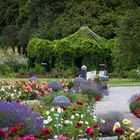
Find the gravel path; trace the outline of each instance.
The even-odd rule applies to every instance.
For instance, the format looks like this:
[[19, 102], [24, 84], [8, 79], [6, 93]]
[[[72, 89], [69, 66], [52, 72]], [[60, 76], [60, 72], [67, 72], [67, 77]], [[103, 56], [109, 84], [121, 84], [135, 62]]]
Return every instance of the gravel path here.
[[139, 127], [140, 127], [140, 119], [136, 118], [132, 113], [130, 113], [128, 100], [132, 97], [131, 96], [137, 93], [140, 93], [140, 86], [134, 87], [135, 86], [131, 87], [110, 87], [109, 89], [110, 93], [109, 96], [105, 97], [104, 99], [98, 102], [97, 101], [96, 108], [96, 109], [94, 113], [96, 114], [100, 114], [105, 113], [111, 111], [117, 111], [123, 114], [124, 117], [132, 120], [133, 124], [133, 126], [135, 129]]

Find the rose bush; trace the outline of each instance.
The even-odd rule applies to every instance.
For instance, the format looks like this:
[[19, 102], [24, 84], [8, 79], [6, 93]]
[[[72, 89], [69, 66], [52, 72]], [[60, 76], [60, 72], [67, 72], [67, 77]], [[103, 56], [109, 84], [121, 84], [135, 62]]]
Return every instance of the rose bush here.
[[140, 118], [140, 94], [135, 94], [137, 95], [132, 96], [130, 100], [128, 101], [130, 102], [129, 107], [132, 113], [138, 118]]

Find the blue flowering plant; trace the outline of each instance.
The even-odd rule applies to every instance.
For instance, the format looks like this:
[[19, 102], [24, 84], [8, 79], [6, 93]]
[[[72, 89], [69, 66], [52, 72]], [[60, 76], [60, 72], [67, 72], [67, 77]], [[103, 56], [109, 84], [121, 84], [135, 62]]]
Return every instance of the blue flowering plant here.
[[16, 102], [10, 102], [12, 103], [5, 101], [0, 101], [0, 128], [4, 128], [7, 129], [11, 127], [13, 127], [17, 124], [19, 123], [23, 123], [24, 125], [23, 133], [26, 134], [34, 134], [36, 133], [43, 128], [43, 121], [40, 115], [31, 109], [26, 106]]

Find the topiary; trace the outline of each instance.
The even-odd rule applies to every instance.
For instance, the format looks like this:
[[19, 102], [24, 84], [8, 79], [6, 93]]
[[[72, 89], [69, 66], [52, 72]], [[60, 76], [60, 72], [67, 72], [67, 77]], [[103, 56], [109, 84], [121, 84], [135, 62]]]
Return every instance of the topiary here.
[[29, 78], [29, 81], [31, 82], [35, 81], [33, 82], [39, 82], [39, 79], [37, 77], [33, 76]]
[[48, 88], [52, 88], [54, 90], [62, 90], [63, 88], [63, 87], [60, 81], [56, 80], [54, 80], [48, 83]]
[[73, 83], [74, 81], [74, 85], [85, 85], [86, 84], [86, 80], [84, 78], [80, 77], [76, 77], [75, 79], [74, 77]]

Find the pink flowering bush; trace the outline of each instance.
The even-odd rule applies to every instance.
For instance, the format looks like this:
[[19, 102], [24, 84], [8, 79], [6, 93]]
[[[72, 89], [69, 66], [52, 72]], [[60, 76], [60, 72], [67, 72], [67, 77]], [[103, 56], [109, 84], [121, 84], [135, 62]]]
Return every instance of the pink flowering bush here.
[[0, 99], [11, 101], [20, 100], [31, 100], [39, 98], [39, 97], [47, 94], [53, 90], [50, 88], [48, 88], [48, 84], [44, 82], [40, 83], [32, 81], [33, 82], [28, 81], [30, 82], [20, 81], [22, 82], [8, 82], [0, 83]]

